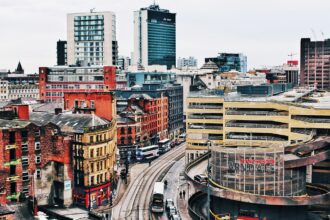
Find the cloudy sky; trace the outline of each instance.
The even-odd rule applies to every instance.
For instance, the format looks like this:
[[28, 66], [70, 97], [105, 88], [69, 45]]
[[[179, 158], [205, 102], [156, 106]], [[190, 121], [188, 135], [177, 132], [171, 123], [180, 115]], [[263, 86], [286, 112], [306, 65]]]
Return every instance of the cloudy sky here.
[[[177, 57], [195, 56], [201, 65], [204, 57], [214, 56], [219, 52], [242, 52], [248, 56], [248, 68], [282, 64], [287, 59], [289, 53], [299, 54], [299, 43], [301, 37], [313, 37], [312, 28], [318, 40], [325, 38], [330, 38], [330, 0], [324, 0], [155, 0], [161, 7], [177, 13]], [[129, 55], [133, 48], [133, 11], [151, 4], [154, 0], [0, 0], [0, 69], [14, 69], [19, 59], [27, 72], [36, 72], [39, 66], [53, 66], [56, 62], [56, 40], [61, 39], [66, 39], [66, 14], [74, 12], [86, 12], [93, 7], [98, 11], [115, 11], [117, 18], [117, 37], [120, 55]]]

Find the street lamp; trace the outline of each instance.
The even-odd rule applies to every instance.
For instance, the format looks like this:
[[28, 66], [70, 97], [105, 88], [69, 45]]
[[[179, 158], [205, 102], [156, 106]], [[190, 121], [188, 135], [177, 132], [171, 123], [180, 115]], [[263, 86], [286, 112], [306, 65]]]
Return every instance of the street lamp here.
[[211, 142], [209, 141], [207, 142], [208, 152], [208, 157], [207, 155], [208, 159], [207, 172], [208, 179], [207, 184], [207, 205], [208, 209], [207, 214], [207, 219], [210, 220], [210, 159], [209, 161], [210, 157], [210, 148]]

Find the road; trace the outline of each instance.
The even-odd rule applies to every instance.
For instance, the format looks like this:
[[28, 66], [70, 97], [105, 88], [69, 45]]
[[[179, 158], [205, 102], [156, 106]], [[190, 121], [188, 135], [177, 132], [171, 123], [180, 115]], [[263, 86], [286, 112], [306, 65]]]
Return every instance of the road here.
[[[163, 180], [167, 180], [168, 184], [167, 188], [165, 190], [165, 199], [172, 199], [177, 207], [176, 200], [177, 202], [177, 197], [179, 189], [179, 187], [182, 183], [182, 180], [180, 180], [180, 172], [181, 174], [184, 170], [185, 160], [186, 159], [182, 158], [173, 165], [169, 171], [165, 176], [163, 179]], [[153, 214], [153, 219], [159, 219], [163, 220], [168, 219], [165, 211], [164, 213], [157, 215]]]
[[185, 147], [184, 143], [168, 152], [152, 162], [150, 168], [147, 163], [145, 164], [138, 164], [132, 167], [130, 171], [130, 184], [122, 198], [120, 202], [113, 208], [112, 213], [112, 220], [127, 219], [148, 219], [152, 216], [150, 216], [149, 208], [150, 200], [154, 184], [159, 176], [176, 162], [184, 156]]

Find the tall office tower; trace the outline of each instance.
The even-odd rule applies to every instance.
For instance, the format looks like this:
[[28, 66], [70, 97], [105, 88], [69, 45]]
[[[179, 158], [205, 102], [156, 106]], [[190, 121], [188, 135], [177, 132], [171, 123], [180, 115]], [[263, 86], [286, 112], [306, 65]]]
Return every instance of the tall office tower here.
[[57, 43], [57, 65], [67, 65], [67, 41], [63, 41], [59, 40]]
[[330, 38], [323, 41], [313, 41], [309, 38], [301, 38], [301, 50], [300, 54], [301, 58], [300, 75], [300, 85], [316, 85], [317, 88], [330, 90]]
[[238, 53], [219, 53], [219, 55], [217, 57], [205, 58], [205, 63], [209, 62], [210, 61], [214, 62], [219, 68], [219, 71], [222, 72], [227, 72], [233, 70], [235, 70], [241, 72], [247, 72], [247, 58], [244, 54]]
[[116, 65], [118, 54], [118, 47], [116, 39], [116, 15], [112, 12], [94, 12], [92, 9], [90, 13], [78, 13], [68, 14], [67, 19], [67, 35], [68, 46], [67, 44], [68, 52], [68, 65], [76, 64], [78, 62], [83, 65]]
[[139, 64], [144, 66], [153, 65], [166, 65], [168, 69], [175, 65], [176, 61], [176, 13], [170, 13], [170, 11], [165, 9], [160, 9], [159, 6], [154, 4], [146, 8], [142, 8], [138, 11], [134, 11], [134, 64]]
[[177, 61], [177, 67], [178, 69], [182, 69], [184, 67], [197, 67], [197, 59], [193, 58], [195, 57], [190, 56], [189, 58], [183, 58], [179, 57]]

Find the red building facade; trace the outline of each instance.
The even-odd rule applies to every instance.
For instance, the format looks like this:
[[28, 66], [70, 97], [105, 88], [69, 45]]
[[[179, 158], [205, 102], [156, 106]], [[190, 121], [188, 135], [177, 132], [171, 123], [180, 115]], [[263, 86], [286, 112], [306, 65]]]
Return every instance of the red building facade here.
[[113, 115], [116, 110], [115, 95], [111, 92], [95, 92], [91, 93], [83, 92], [71, 92], [67, 93], [64, 93], [64, 110], [72, 110], [77, 113], [84, 114], [93, 114], [111, 121], [113, 120]]
[[104, 66], [68, 67], [59, 66], [57, 67], [39, 67], [39, 86], [40, 100], [48, 102], [61, 102], [63, 98], [65, 92], [101, 92], [113, 90], [116, 88], [116, 67], [112, 66]]
[[[55, 203], [69, 206], [71, 203], [70, 195], [71, 191], [66, 192], [67, 197], [63, 196], [64, 192], [64, 181], [72, 181], [71, 156], [71, 141], [61, 134], [59, 129], [55, 124], [49, 123], [44, 125], [33, 123], [28, 120], [18, 120], [21, 118], [9, 120], [0, 119], [0, 166], [1, 178], [0, 180], [2, 187], [0, 191], [0, 199], [1, 203], [17, 202], [28, 197], [36, 198], [37, 205], [45, 205], [52, 201]], [[25, 119], [30, 116], [24, 113], [17, 112], [17, 115], [21, 115]], [[25, 106], [14, 106], [13, 109], [20, 109], [26, 110]], [[48, 173], [54, 174], [53, 178], [49, 179]], [[44, 196], [47, 192], [47, 198]]]

